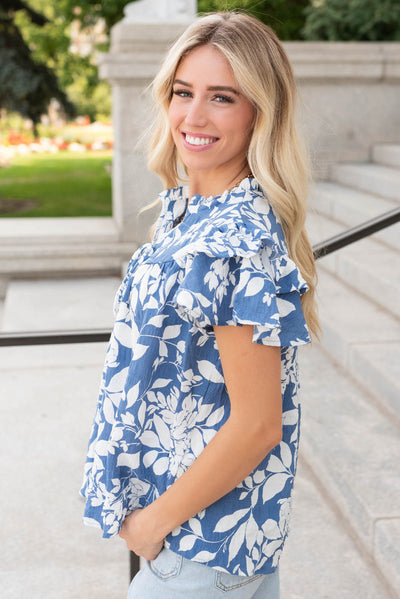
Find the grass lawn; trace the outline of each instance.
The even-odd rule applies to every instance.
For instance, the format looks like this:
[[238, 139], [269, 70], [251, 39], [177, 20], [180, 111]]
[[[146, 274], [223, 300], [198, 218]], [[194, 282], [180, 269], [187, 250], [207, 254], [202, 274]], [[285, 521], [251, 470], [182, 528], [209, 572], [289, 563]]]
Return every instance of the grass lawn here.
[[43, 217], [76, 216], [112, 216], [111, 191], [111, 180], [109, 172], [111, 165], [111, 151], [78, 153], [63, 151], [56, 154], [34, 154], [27, 156], [14, 157], [11, 167], [0, 168], [0, 217]]

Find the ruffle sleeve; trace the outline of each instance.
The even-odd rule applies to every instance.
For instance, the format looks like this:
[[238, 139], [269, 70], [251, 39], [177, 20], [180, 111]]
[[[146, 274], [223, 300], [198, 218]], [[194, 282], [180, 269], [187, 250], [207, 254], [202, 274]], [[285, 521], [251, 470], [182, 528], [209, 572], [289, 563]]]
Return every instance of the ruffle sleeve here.
[[301, 295], [309, 289], [298, 268], [288, 255], [283, 238], [262, 230], [247, 223], [227, 228], [208, 238], [200, 238], [177, 251], [173, 257], [181, 266], [181, 280], [172, 300], [180, 317], [200, 328], [208, 328], [214, 325], [254, 325], [253, 343], [278, 346], [293, 346], [308, 343], [310, 339], [301, 304]]

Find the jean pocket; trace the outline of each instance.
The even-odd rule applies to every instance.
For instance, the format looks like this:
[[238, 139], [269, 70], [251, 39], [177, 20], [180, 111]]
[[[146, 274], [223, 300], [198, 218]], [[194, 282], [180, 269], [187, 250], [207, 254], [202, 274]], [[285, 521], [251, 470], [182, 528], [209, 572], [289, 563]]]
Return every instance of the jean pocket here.
[[258, 574], [251, 576], [240, 576], [227, 573], [219, 571], [217, 571], [216, 575], [215, 584], [217, 588], [225, 592], [232, 591], [252, 583], [258, 580], [259, 582], [263, 578], [263, 574]]
[[182, 556], [176, 554], [168, 549], [163, 548], [157, 557], [153, 560], [149, 562], [149, 566], [153, 573], [159, 578], [163, 580], [168, 580], [174, 578], [179, 575], [181, 569], [182, 561]]

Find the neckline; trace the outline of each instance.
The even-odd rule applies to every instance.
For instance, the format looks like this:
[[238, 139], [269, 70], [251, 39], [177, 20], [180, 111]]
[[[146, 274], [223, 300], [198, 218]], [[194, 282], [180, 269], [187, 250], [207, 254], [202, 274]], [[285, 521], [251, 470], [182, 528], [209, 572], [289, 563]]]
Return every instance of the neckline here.
[[189, 198], [189, 193], [188, 186], [182, 186], [178, 188], [181, 192], [181, 197], [184, 197], [188, 204], [188, 208], [192, 203], [196, 204], [200, 202], [207, 204], [213, 201], [220, 201], [224, 200], [229, 196], [234, 196], [238, 195], [238, 191], [244, 189], [252, 189], [255, 182], [254, 176], [246, 176], [233, 187], [229, 189], [224, 190], [221, 194], [205, 196], [201, 194], [194, 194]]

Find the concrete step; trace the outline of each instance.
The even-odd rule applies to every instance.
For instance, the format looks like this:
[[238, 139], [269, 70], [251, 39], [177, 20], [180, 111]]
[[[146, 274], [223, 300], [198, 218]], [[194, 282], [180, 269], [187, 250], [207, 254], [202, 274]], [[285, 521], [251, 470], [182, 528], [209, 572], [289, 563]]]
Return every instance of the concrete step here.
[[[400, 587], [400, 575], [398, 567], [398, 533], [400, 522], [400, 479], [398, 475], [398, 466], [400, 458], [400, 440], [398, 427], [372, 402], [368, 400], [367, 392], [354, 383], [339, 366], [332, 363], [319, 345], [304, 349], [300, 355], [300, 370], [302, 378], [303, 417], [302, 428], [302, 455], [322, 487], [325, 497], [329, 497], [364, 555], [372, 570], [378, 566], [387, 584], [387, 594], [367, 593], [365, 597], [398, 597], [397, 592]], [[327, 591], [326, 597], [343, 597], [351, 594], [331, 594]], [[353, 576], [358, 577], [356, 569]]]
[[118, 229], [113, 217], [68, 217], [48, 218], [0, 218], [0, 246], [9, 245], [15, 246], [36, 244], [41, 245], [51, 244], [60, 245], [71, 243], [76, 243], [80, 244], [84, 241], [99, 243], [114, 243], [118, 241]]
[[353, 290], [326, 270], [320, 264], [318, 268], [319, 280], [318, 293], [320, 317], [323, 330], [322, 345], [337, 362], [351, 373], [353, 377], [374, 394], [377, 403], [383, 412], [396, 422], [400, 424], [400, 379], [399, 375], [400, 361], [400, 328], [399, 321], [382, 308]]
[[[396, 202], [365, 192], [356, 190], [346, 186], [331, 182], [318, 182], [312, 187], [310, 195], [310, 204], [313, 209], [329, 218], [346, 225], [346, 228], [351, 228], [382, 214], [389, 211], [398, 206]], [[394, 225], [374, 234], [371, 238], [376, 239], [383, 243], [400, 250], [400, 233], [399, 229], [400, 225]]]
[[[354, 289], [367, 297], [395, 316], [400, 318], [400, 272], [395, 266], [399, 259], [400, 252], [371, 238], [366, 238], [324, 257], [319, 259], [318, 263], [345, 282]], [[317, 242], [342, 232], [346, 227], [321, 215], [310, 213], [307, 217], [307, 228], [309, 236], [313, 244]]]
[[400, 170], [385, 166], [369, 163], [362, 164], [356, 163], [339, 163], [331, 166], [330, 171], [330, 179], [335, 182], [386, 198], [400, 203]]
[[99, 274], [103, 275], [120, 273], [122, 263], [130, 258], [136, 248], [135, 244], [120, 242], [118, 236], [118, 230], [114, 219], [105, 217], [94, 217], [66, 218], [22, 218], [0, 219], [0, 277], [47, 276], [78, 274]]
[[16, 280], [9, 283], [2, 313], [1, 331], [31, 331], [111, 328], [113, 321], [113, 299], [120, 283], [120, 277], [87, 277], [85, 278], [45, 280], [30, 281], [26, 280]]
[[372, 147], [372, 159], [375, 163], [391, 167], [400, 168], [400, 144], [379, 144]]
[[93, 240], [87, 240], [83, 242], [73, 242], [66, 244], [57, 243], [35, 244], [29, 245], [21, 242], [17, 245], [0, 245], [0, 277], [44, 277], [65, 276], [85, 274], [90, 275], [94, 274], [101, 275], [116, 274], [121, 272], [121, 265], [132, 255], [136, 248], [132, 243], [104, 242], [98, 243]]

